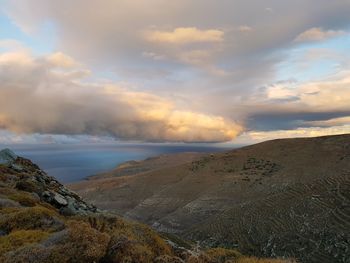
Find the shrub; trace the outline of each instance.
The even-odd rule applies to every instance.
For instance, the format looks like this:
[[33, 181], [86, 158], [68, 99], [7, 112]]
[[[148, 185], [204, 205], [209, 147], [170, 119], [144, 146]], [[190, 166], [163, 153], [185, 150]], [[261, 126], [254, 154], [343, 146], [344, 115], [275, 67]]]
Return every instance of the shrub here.
[[21, 180], [17, 182], [15, 188], [22, 191], [29, 192], [34, 192], [39, 194], [43, 191], [43, 187], [40, 187], [39, 184], [29, 180]]
[[47, 239], [40, 243], [24, 246], [10, 252], [4, 255], [2, 259], [0, 256], [0, 262], [11, 263], [63, 263], [63, 262], [67, 263], [72, 262], [76, 263], [99, 262], [105, 254], [109, 239], [107, 235], [99, 232], [87, 225], [86, 223], [74, 221], [67, 222], [67, 230], [61, 231], [48, 236]]
[[154, 263], [182, 263], [184, 262], [181, 258], [173, 256], [165, 255], [164, 255], [157, 257], [154, 261]]
[[64, 225], [62, 221], [58, 218], [56, 212], [43, 207], [35, 206], [37, 207], [24, 208], [12, 213], [6, 214], [0, 218], [0, 229], [3, 229], [9, 232], [16, 230], [24, 230], [37, 229], [54, 231], [57, 230], [62, 229]]
[[93, 216], [88, 218], [84, 217], [75, 217], [78, 219], [87, 221], [93, 228], [105, 233], [109, 234], [112, 238], [109, 246], [110, 248], [114, 246], [115, 242], [119, 242], [122, 238], [126, 238], [128, 241], [128, 254], [134, 245], [135, 246], [135, 250], [142, 251], [145, 249], [150, 251], [150, 254], [152, 258], [162, 255], [172, 255], [172, 251], [168, 244], [154, 231], [149, 227], [145, 225], [137, 223], [132, 222], [128, 222], [122, 219], [118, 218], [114, 216], [99, 215], [97, 216]]
[[35, 198], [32, 194], [25, 192], [16, 191], [15, 193], [12, 193], [8, 195], [8, 198], [19, 203], [23, 206], [32, 207], [39, 203], [40, 201], [40, 199], [39, 198]]
[[110, 243], [107, 256], [104, 258], [104, 262], [115, 263], [136, 263], [140, 262], [149, 263], [153, 262], [154, 256], [151, 249], [145, 245], [132, 239], [125, 236], [115, 236], [111, 239]]
[[209, 257], [211, 260], [212, 261], [220, 263], [223, 263], [227, 261], [228, 260], [235, 260], [242, 256], [238, 251], [229, 249], [219, 248], [213, 248], [205, 251], [205, 252]]
[[50, 262], [58, 262], [56, 263], [65, 262], [74, 262], [78, 263], [95, 262], [99, 261], [106, 253], [107, 248], [109, 241], [109, 237], [107, 234], [101, 233], [96, 230], [92, 228], [87, 224], [82, 222], [75, 221], [71, 221], [67, 223], [68, 225], [68, 235], [55, 245], [51, 247], [50, 257], [49, 255]]
[[40, 245], [34, 244], [29, 244], [29, 245], [21, 247], [16, 250], [11, 251], [5, 254], [1, 257], [0, 258], [0, 262], [7, 263], [39, 263], [37, 262], [44, 263], [51, 263], [48, 258], [48, 256], [49, 250], [48, 250], [44, 247]]
[[44, 239], [49, 235], [48, 233], [40, 230], [18, 230], [20, 231], [15, 231], [6, 236], [4, 236], [0, 237], [0, 255], [2, 255], [9, 251], [14, 250], [20, 247], [28, 244], [33, 243], [39, 242]]
[[242, 257], [235, 261], [235, 263], [296, 263], [296, 261], [291, 259], [262, 259], [254, 257]]

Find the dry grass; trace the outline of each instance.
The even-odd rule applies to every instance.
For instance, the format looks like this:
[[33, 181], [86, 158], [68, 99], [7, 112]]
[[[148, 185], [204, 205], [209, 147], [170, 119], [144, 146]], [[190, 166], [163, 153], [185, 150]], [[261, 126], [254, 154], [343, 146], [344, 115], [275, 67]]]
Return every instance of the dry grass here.
[[30, 244], [39, 242], [48, 237], [49, 233], [39, 230], [18, 230], [20, 231], [15, 231], [6, 236], [4, 236], [0, 237], [0, 255], [4, 254], [9, 251], [17, 249], [22, 246]]
[[56, 242], [58, 243], [51, 247], [51, 251], [49, 257], [49, 262], [96, 262], [102, 258], [106, 253], [107, 248], [110, 237], [107, 234], [101, 233], [96, 230], [92, 228], [87, 224], [82, 222], [75, 221], [71, 221], [67, 223], [68, 234], [61, 239]]
[[298, 263], [294, 260], [288, 259], [261, 259], [253, 257], [242, 257], [235, 261], [235, 263]]
[[238, 251], [229, 249], [219, 248], [214, 248], [212, 249], [206, 250], [205, 253], [209, 256], [211, 260], [218, 262], [225, 262], [228, 260], [235, 260], [242, 256]]
[[39, 203], [39, 200], [34, 198], [31, 194], [24, 192], [18, 192], [14, 194], [8, 196], [8, 198], [19, 203], [23, 206], [32, 207]]
[[172, 255], [171, 249], [159, 235], [149, 227], [144, 225], [132, 222], [128, 222], [124, 220], [113, 217], [97, 216], [99, 217], [90, 217], [88, 220], [91, 226], [92, 227], [106, 233], [111, 237], [108, 248], [108, 252], [105, 258], [106, 262], [152, 262], [157, 257], [161, 255]]
[[36, 229], [43, 230], [51, 230], [53, 231], [63, 227], [63, 223], [59, 219], [59, 215], [55, 211], [39, 206], [26, 208], [18, 209], [9, 209], [9, 213], [3, 215], [0, 219], [0, 228], [9, 232], [17, 230], [28, 230], [32, 229], [32, 230]]

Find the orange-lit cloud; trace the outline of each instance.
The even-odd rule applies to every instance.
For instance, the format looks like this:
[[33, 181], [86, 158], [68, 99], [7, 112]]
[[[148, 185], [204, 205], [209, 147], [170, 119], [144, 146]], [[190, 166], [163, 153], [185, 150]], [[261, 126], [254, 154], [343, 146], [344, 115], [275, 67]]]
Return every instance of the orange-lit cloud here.
[[203, 43], [218, 42], [222, 42], [224, 38], [224, 32], [220, 30], [213, 29], [205, 30], [201, 30], [195, 27], [180, 27], [175, 29], [172, 31], [150, 31], [146, 32], [146, 39], [151, 42], [157, 43], [174, 44], [184, 44]]
[[322, 28], [316, 27], [314, 28], [312, 28], [304, 32], [297, 36], [298, 37], [294, 40], [297, 42], [319, 41], [325, 40], [329, 38], [340, 36], [345, 34], [345, 31], [339, 30], [340, 31], [332, 30], [323, 30]]
[[[119, 139], [148, 141], [191, 142], [219, 142], [232, 140], [242, 131], [242, 127], [234, 122], [218, 116], [180, 109], [171, 100], [150, 93], [137, 91], [113, 83], [105, 84], [98, 81], [88, 84], [81, 81], [82, 74], [71, 74], [72, 67], [78, 65], [73, 59], [61, 53], [37, 58], [25, 53], [10, 53], [0, 55], [0, 126], [11, 131], [22, 133], [109, 135]], [[85, 69], [74, 68], [75, 72]], [[60, 72], [55, 71], [58, 67]]]

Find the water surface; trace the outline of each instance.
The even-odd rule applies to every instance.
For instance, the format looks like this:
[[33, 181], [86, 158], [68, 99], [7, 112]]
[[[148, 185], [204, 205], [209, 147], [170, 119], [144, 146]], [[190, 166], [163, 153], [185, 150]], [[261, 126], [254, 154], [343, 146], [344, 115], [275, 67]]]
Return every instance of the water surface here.
[[142, 144], [124, 144], [117, 143], [113, 144], [90, 144], [86, 145], [68, 144], [18, 145], [0, 145], [1, 149], [7, 147], [13, 150], [17, 155], [22, 156], [31, 160], [38, 165], [50, 175], [56, 177], [60, 182], [67, 183], [82, 180], [88, 176], [113, 169], [120, 163], [130, 160], [140, 160], [161, 154], [168, 153], [193, 152], [215, 152], [222, 151], [226, 149], [221, 147], [204, 145], [182, 145]]

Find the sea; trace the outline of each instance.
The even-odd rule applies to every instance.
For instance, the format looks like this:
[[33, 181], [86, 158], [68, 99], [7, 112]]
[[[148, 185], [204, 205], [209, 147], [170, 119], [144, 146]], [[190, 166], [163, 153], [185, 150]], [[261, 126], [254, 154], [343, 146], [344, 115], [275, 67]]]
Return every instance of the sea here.
[[9, 148], [14, 151], [17, 155], [30, 159], [50, 175], [56, 177], [61, 183], [70, 183], [83, 180], [92, 175], [111, 170], [121, 163], [131, 160], [140, 160], [162, 154], [189, 152], [202, 152], [213, 153], [228, 150], [228, 147], [206, 144], [207, 145], [187, 144], [139, 144], [123, 143], [101, 144], [28, 144], [0, 145], [0, 149]]

